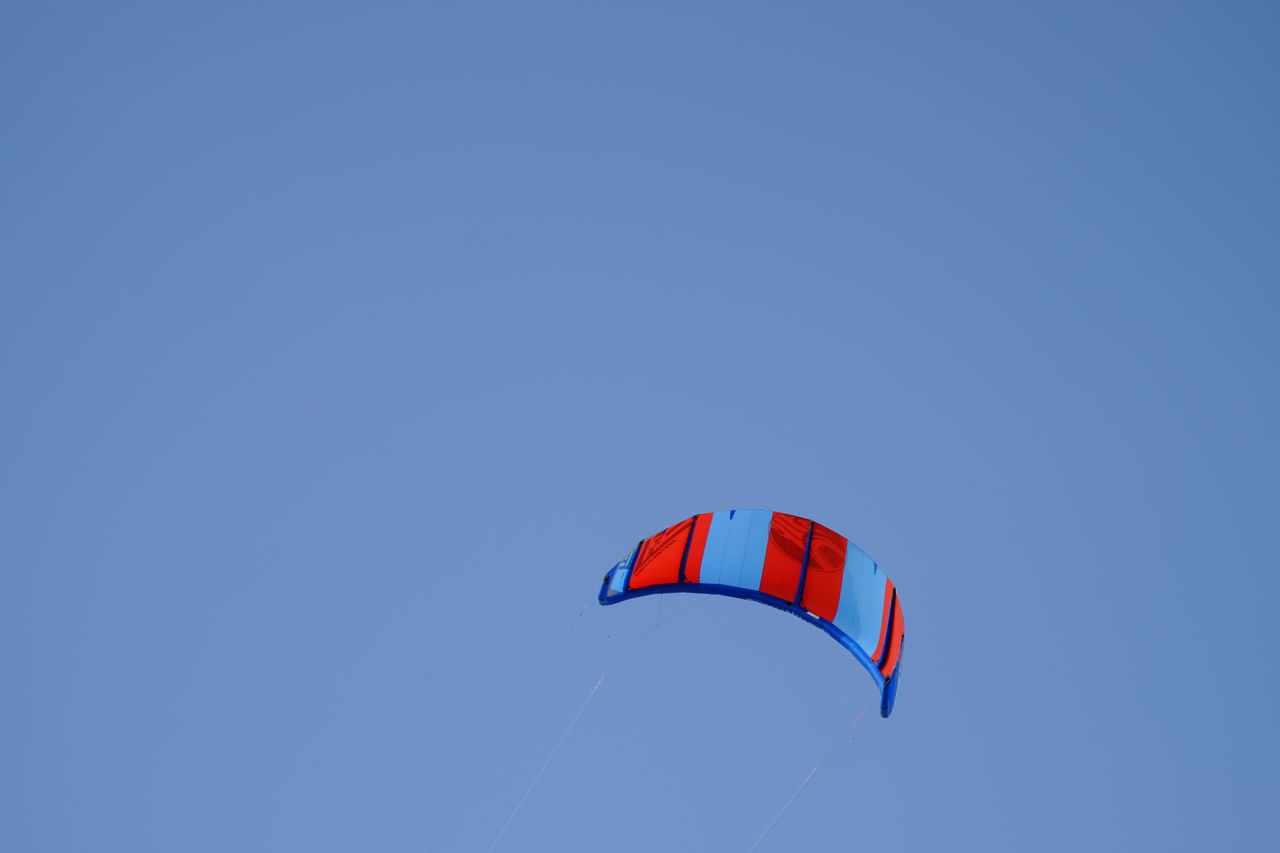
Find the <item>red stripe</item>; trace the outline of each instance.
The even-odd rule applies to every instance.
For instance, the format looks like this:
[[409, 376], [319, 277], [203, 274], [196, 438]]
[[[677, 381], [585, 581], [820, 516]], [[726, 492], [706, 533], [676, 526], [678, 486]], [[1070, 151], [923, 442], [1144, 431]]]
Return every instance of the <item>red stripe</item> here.
[[879, 635], [879, 640], [874, 652], [871, 656], [872, 661], [879, 662], [885, 646], [885, 638], [888, 631], [888, 624], [895, 587], [892, 581], [886, 578], [886, 582]]
[[887, 679], [891, 676], [898, 663], [901, 651], [902, 643], [905, 634], [900, 603], [895, 596], [893, 607], [893, 623], [892, 634], [887, 658], [881, 671]]
[[792, 601], [798, 586], [805, 545], [810, 522], [806, 519], [782, 513], [773, 513], [759, 590], [763, 593], [770, 594], [788, 602]]
[[694, 516], [693, 538], [689, 545], [688, 554], [685, 569], [685, 577], [687, 583], [698, 583], [700, 576], [700, 570], [712, 517], [710, 513]]
[[652, 536], [644, 542], [631, 573], [629, 586], [633, 589], [664, 584], [678, 583], [679, 569], [693, 519], [688, 519]]
[[839, 603], [848, 540], [824, 526], [814, 522], [805, 582], [802, 598], [802, 607], [828, 621], [834, 620]]

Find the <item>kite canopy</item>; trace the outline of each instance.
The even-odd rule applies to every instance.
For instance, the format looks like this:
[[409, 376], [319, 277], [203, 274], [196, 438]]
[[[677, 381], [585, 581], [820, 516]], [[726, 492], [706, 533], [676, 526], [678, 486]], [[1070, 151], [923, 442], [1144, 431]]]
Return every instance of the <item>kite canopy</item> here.
[[816, 522], [796, 516], [764, 510], [734, 510], [696, 515], [641, 541], [634, 550], [606, 573], [599, 595], [600, 604], [608, 605], [654, 593], [689, 592], [724, 595], [757, 601], [787, 611], [821, 628], [852, 653], [873, 677], [881, 693], [881, 716], [888, 717], [892, 710], [898, 682], [904, 635], [902, 613], [895, 586], [868, 555], [846, 538]]

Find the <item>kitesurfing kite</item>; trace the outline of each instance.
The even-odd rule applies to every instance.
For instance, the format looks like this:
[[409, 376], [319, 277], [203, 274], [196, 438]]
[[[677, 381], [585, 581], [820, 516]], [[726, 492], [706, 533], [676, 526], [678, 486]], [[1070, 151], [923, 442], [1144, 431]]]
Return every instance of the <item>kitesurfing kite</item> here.
[[797, 516], [763, 510], [734, 510], [696, 515], [641, 541], [629, 554], [606, 573], [599, 595], [600, 604], [608, 605], [655, 593], [690, 592], [723, 595], [757, 601], [789, 612], [825, 631], [856, 657], [874, 679], [881, 694], [881, 716], [888, 717], [893, 708], [899, 676], [904, 635], [902, 612], [895, 586], [872, 559], [855, 544], [821, 524]]

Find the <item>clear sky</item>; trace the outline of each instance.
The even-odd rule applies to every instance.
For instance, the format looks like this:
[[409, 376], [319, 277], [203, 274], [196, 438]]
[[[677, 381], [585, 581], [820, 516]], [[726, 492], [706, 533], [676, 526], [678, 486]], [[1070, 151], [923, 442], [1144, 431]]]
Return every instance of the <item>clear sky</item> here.
[[[759, 851], [1272, 850], [1276, 844], [1278, 358], [1280, 325], [1280, 14], [1273, 2], [646, 3], [4, 3], [0, 24], [0, 848], [9, 851], [427, 851], [525, 695], [536, 688], [436, 849], [485, 852], [511, 817], [498, 851], [747, 851], [830, 745], [851, 734], [781, 819]], [[908, 636], [896, 713], [880, 720], [872, 681], [838, 645], [793, 617], [750, 603], [667, 595], [600, 609], [593, 601], [602, 573], [640, 538], [697, 512], [749, 506], [812, 516], [861, 544], [899, 584]], [[602, 672], [606, 678], [517, 814], [512, 812]]]

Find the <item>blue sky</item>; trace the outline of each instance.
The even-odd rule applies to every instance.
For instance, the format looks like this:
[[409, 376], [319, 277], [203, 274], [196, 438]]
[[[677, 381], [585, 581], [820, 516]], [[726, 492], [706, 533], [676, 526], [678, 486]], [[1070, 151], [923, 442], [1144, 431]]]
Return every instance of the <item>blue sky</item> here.
[[[702, 4], [704, 3], [8, 4], [0, 15], [0, 96], [5, 113], [0, 211], [0, 665], [0, 848], [25, 851], [428, 850], [524, 697], [530, 697], [436, 849], [487, 851], [509, 817], [497, 850], [746, 851], [833, 742], [850, 733], [759, 850], [1270, 850], [1277, 762], [1275, 666], [1278, 246], [1277, 11], [1264, 3]], [[875, 687], [847, 653], [800, 620], [746, 602], [671, 596], [596, 607], [600, 575], [640, 538], [698, 511], [763, 506], [815, 518], [857, 541], [899, 584], [909, 634], [896, 713], [879, 720]], [[603, 672], [605, 680], [514, 818], [512, 811]]]

